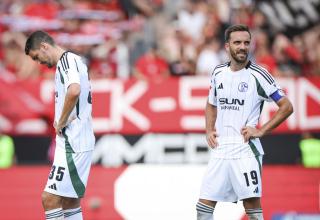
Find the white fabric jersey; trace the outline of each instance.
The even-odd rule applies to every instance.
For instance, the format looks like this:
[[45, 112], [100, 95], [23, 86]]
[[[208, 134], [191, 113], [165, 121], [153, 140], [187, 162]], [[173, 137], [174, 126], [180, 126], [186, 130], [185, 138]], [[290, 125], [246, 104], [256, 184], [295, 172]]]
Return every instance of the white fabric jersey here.
[[81, 152], [93, 150], [95, 141], [92, 124], [92, 118], [91, 114], [92, 110], [91, 89], [87, 67], [81, 58], [81, 57], [71, 52], [65, 52], [61, 57], [57, 64], [55, 78], [55, 122], [58, 122], [60, 118], [64, 104], [65, 98], [69, 85], [75, 83], [80, 84], [81, 92], [77, 103], [70, 115], [69, 118], [76, 118], [63, 129], [63, 138], [57, 135], [56, 138], [57, 146], [64, 146], [68, 142], [73, 152]]
[[256, 156], [264, 154], [259, 138], [251, 139], [248, 143], [244, 143], [243, 137], [241, 134], [241, 129], [246, 126], [256, 127], [263, 105], [264, 101], [271, 101], [273, 100], [269, 97], [277, 91], [281, 91], [275, 82], [273, 77], [267, 72], [267, 70], [250, 61], [245, 68], [235, 72], [230, 69], [230, 63], [221, 64], [216, 67], [212, 75], [211, 84], [208, 100], [209, 103], [217, 107], [217, 116], [215, 125], [218, 136], [218, 147], [214, 148], [212, 152], [212, 157], [221, 158], [239, 158]]

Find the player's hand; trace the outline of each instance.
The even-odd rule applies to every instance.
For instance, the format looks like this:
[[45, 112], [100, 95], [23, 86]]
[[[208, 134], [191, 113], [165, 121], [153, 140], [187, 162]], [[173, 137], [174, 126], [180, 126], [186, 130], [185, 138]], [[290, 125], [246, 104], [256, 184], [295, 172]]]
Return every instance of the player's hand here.
[[241, 134], [242, 134], [244, 138], [244, 142], [248, 142], [251, 138], [258, 138], [263, 136], [262, 132], [258, 129], [254, 127], [246, 126], [241, 129]]
[[72, 121], [76, 119], [76, 116], [71, 116], [73, 117], [70, 117], [66, 123], [59, 123], [61, 122], [57, 123], [55, 120], [53, 127], [54, 126], [57, 136], [58, 135], [62, 137], [63, 136], [62, 131], [63, 128], [68, 126]]
[[206, 137], [208, 145], [212, 148], [214, 148], [218, 146], [217, 138], [218, 136], [216, 130], [211, 131], [207, 132]]
[[62, 134], [62, 130], [63, 126], [62, 128], [60, 124], [60, 127], [56, 121], [55, 121], [53, 126], [54, 126], [56, 134], [59, 136], [63, 136]]

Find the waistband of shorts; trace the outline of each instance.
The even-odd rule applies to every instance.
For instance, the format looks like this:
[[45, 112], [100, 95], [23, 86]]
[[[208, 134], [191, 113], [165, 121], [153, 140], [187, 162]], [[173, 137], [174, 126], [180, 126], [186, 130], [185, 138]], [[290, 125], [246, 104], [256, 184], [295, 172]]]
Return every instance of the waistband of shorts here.
[[244, 137], [242, 136], [227, 136], [223, 137], [217, 137], [217, 140], [219, 145], [234, 144], [245, 144], [246, 142], [244, 141]]

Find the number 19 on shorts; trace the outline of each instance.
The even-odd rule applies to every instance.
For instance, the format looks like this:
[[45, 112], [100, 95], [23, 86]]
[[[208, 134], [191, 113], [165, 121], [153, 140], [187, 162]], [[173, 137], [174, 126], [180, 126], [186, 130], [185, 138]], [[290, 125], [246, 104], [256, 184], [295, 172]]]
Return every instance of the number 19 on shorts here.
[[247, 172], [243, 173], [243, 174], [245, 178], [246, 184], [249, 188], [250, 184], [250, 179], [251, 181], [251, 182], [253, 185], [257, 185], [258, 183], [258, 176], [256, 171], [254, 170], [253, 169], [250, 173], [250, 174], [249, 176]]

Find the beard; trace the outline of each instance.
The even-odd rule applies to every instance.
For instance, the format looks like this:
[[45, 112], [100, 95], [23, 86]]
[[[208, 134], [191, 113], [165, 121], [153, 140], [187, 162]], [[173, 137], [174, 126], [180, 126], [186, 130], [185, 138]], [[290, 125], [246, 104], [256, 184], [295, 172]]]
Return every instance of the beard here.
[[[241, 50], [237, 52], [236, 52], [232, 50], [230, 50], [230, 54], [231, 56], [236, 62], [241, 63], [245, 63], [247, 60], [248, 56], [248, 52], [246, 51]], [[241, 54], [242, 56], [243, 57], [239, 57], [236, 55]]]

